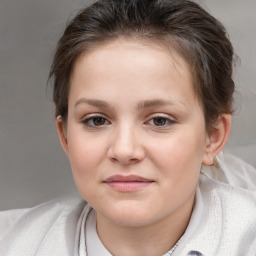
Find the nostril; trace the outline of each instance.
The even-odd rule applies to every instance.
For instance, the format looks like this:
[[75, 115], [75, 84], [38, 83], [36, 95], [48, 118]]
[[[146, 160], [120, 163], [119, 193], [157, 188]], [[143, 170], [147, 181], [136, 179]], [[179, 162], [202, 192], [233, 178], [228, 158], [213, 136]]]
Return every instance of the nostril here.
[[133, 159], [129, 159], [127, 162], [127, 164], [130, 164], [139, 162], [139, 160], [135, 158], [131, 158]]
[[112, 157], [109, 159], [113, 162], [118, 162], [118, 160], [116, 158]]
[[203, 254], [198, 251], [191, 251], [186, 255], [191, 256], [205, 256]]
[[118, 163], [117, 162], [124, 165], [133, 164], [139, 161], [139, 160], [135, 158], [129, 159], [130, 158], [122, 159], [113, 157], [111, 158], [110, 158], [112, 162]]

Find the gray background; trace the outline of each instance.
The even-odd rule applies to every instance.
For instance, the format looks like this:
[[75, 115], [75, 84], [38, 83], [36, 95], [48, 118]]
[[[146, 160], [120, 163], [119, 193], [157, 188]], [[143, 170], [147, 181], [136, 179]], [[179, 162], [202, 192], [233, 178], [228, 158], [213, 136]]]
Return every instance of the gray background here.
[[[0, 210], [29, 207], [53, 198], [71, 193], [77, 193], [72, 177], [68, 161], [60, 146], [55, 129], [54, 116], [54, 108], [51, 102], [51, 88], [46, 89], [46, 83], [52, 55], [57, 40], [64, 28], [67, 20], [72, 18], [78, 9], [84, 6], [89, 1], [73, 0], [0, 0]], [[236, 100], [237, 110], [233, 118], [233, 129], [226, 150], [239, 156], [256, 167], [256, 88], [255, 84], [256, 78], [256, 49], [255, 45], [256, 35], [256, 0], [209, 0], [205, 1], [201, 2], [206, 9], [223, 22], [229, 33], [236, 52], [241, 60], [235, 71], [235, 79], [237, 87]]]

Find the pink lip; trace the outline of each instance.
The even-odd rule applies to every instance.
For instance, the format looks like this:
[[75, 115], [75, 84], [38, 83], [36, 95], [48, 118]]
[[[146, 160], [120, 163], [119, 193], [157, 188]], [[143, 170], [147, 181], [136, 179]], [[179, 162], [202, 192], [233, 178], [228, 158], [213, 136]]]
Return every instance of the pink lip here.
[[154, 182], [155, 181], [151, 180], [135, 175], [124, 176], [120, 175], [115, 175], [111, 176], [104, 181], [104, 183], [111, 187], [113, 189], [119, 192], [132, 192], [140, 190], [148, 186]]

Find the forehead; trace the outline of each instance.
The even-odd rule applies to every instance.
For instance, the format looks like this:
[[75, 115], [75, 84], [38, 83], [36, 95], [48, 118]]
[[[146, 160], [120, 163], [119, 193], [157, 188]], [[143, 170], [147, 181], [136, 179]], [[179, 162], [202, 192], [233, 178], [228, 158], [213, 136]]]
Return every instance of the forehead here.
[[[71, 93], [78, 90], [81, 85], [89, 91], [95, 89], [104, 84], [104, 88], [107, 90], [109, 84], [115, 83], [120, 85], [116, 89], [117, 91], [126, 88], [128, 93], [135, 83], [136, 85], [136, 89], [141, 91], [144, 90], [148, 90], [149, 86], [155, 84], [151, 88], [156, 93], [158, 87], [157, 85], [161, 83], [167, 85], [168, 81], [171, 85], [180, 84], [186, 80], [186, 83], [189, 84], [191, 92], [194, 96], [193, 78], [187, 63], [179, 54], [163, 45], [151, 42], [144, 42], [133, 40], [119, 39], [103, 44], [99, 45], [81, 54], [75, 63], [71, 80]], [[184, 81], [177, 81], [183, 79]]]

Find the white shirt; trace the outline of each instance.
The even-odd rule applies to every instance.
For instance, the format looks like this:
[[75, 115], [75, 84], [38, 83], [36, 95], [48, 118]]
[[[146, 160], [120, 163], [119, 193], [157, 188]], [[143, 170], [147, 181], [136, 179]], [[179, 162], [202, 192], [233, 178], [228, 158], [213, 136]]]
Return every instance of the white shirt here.
[[84, 214], [82, 223], [81, 227], [80, 240], [80, 245], [79, 256], [91, 256], [95, 255], [106, 256], [112, 256], [104, 246], [98, 236], [96, 228], [96, 213], [92, 208], [92, 210], [88, 212], [88, 215]]
[[[102, 243], [97, 233], [96, 222], [96, 212], [92, 209], [88, 211], [87, 210], [83, 211], [82, 216], [83, 214], [82, 219], [80, 237], [79, 256], [92, 256], [96, 255], [105, 256], [112, 256]], [[163, 255], [164, 256], [168, 256], [172, 255], [172, 253], [176, 248], [176, 244], [171, 250]], [[177, 245], [179, 244], [178, 242]]]

